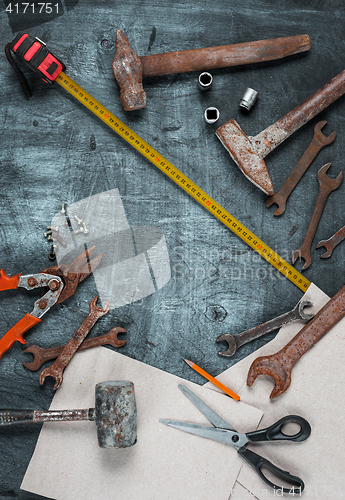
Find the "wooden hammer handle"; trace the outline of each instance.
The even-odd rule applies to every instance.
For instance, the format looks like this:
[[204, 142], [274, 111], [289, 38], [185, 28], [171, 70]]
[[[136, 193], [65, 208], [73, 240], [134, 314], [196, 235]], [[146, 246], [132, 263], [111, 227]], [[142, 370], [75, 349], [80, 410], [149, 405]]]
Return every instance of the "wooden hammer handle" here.
[[205, 70], [255, 63], [278, 59], [309, 50], [310, 48], [310, 40], [309, 35], [300, 35], [264, 40], [205, 48], [190, 50], [165, 53], [140, 57], [142, 64], [142, 76], [146, 77], [173, 74], [185, 72]]

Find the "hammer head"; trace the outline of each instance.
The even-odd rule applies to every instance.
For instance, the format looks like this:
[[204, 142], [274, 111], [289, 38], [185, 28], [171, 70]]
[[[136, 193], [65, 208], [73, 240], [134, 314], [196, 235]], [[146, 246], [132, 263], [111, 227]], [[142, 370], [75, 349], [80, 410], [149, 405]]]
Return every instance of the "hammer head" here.
[[241, 128], [235, 120], [233, 118], [217, 129], [215, 133], [229, 153], [232, 158], [245, 176], [255, 185], [265, 193], [270, 196], [274, 194], [273, 186], [264, 161], [263, 159], [257, 151], [255, 143], [251, 137], [247, 137]]
[[137, 412], [133, 382], [120, 380], [121, 381], [107, 381], [97, 384], [95, 390], [95, 421], [97, 430], [99, 446], [102, 448], [124, 448], [129, 447], [135, 444], [137, 440]]
[[135, 110], [144, 108], [146, 105], [146, 94], [143, 88], [142, 81], [142, 64], [138, 55], [132, 50], [126, 37], [120, 29], [118, 29], [116, 39], [116, 51], [112, 61], [112, 67], [114, 76], [120, 88], [120, 99], [125, 111]]

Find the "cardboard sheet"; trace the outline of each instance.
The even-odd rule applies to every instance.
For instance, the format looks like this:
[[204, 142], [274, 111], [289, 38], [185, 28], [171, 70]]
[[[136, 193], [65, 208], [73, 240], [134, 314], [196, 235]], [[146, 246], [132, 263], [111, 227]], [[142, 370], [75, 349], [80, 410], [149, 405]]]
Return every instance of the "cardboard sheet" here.
[[[266, 427], [287, 414], [299, 414], [308, 420], [312, 429], [310, 437], [302, 443], [273, 443], [250, 445], [251, 449], [264, 456], [278, 466], [302, 478], [305, 484], [305, 489], [300, 497], [307, 500], [322, 500], [326, 498], [341, 500], [345, 499], [345, 487], [344, 464], [345, 460], [343, 415], [345, 411], [344, 362], [345, 356], [345, 317], [334, 327], [305, 354], [293, 367], [291, 384], [285, 393], [276, 399], [270, 400], [269, 395], [273, 387], [272, 377], [259, 376], [250, 388], [246, 386], [247, 373], [252, 362], [257, 356], [276, 353], [292, 338], [303, 325], [295, 323], [282, 327], [275, 339], [224, 372], [217, 378], [241, 395], [241, 400], [259, 407], [264, 413], [260, 428]], [[240, 471], [238, 482], [260, 500], [275, 499], [280, 496], [264, 484], [251, 467], [245, 465]], [[319, 311], [330, 298], [312, 283], [303, 298], [314, 303], [313, 312]], [[242, 498], [236, 494], [241, 492], [236, 483], [231, 499]], [[211, 389], [215, 387], [207, 384]]]
[[132, 447], [125, 449], [102, 449], [98, 447], [95, 422], [50, 422], [44, 424], [34, 453], [21, 486], [25, 490], [59, 500], [74, 500], [78, 498], [85, 500], [113, 499], [140, 500], [174, 500], [178, 499], [199, 500], [228, 500], [243, 462], [232, 447], [185, 433], [159, 423], [159, 418], [183, 420], [203, 424], [210, 424], [177, 387], [182, 382], [240, 431], [256, 428], [262, 416], [261, 411], [242, 402], [237, 402], [224, 395], [184, 380], [105, 348], [100, 347], [76, 354], [65, 371], [63, 384], [58, 390], [52, 402], [51, 409], [89, 408], [94, 406], [94, 387], [99, 381], [128, 379], [134, 382], [138, 414], [138, 443]]

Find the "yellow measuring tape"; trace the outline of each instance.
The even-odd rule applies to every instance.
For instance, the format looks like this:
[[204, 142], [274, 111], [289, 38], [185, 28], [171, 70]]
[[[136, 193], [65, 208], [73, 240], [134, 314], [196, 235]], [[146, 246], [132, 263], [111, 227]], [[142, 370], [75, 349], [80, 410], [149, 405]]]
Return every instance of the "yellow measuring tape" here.
[[304, 292], [305, 292], [312, 283], [281, 257], [212, 198], [159, 153], [122, 122], [107, 109], [84, 90], [62, 71], [55, 80], [58, 84], [66, 90], [126, 141], [192, 197], [246, 243], [293, 283]]

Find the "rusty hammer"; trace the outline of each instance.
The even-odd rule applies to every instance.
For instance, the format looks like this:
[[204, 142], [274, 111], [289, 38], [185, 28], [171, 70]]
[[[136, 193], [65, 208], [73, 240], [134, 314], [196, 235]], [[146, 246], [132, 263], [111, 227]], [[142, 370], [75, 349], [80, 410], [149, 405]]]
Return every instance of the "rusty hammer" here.
[[146, 94], [143, 88], [142, 77], [158, 76], [185, 72], [205, 70], [242, 65], [278, 59], [309, 50], [310, 46], [310, 39], [308, 35], [300, 35], [243, 43], [206, 48], [166, 53], [139, 57], [130, 46], [128, 40], [119, 28], [116, 34], [116, 50], [112, 63], [113, 73], [121, 91], [120, 99], [125, 111], [141, 109], [146, 106]]
[[28, 423], [40, 423], [48, 421], [73, 421], [86, 420], [95, 421], [97, 429], [98, 443], [101, 448], [124, 448], [129, 447], [135, 444], [137, 440], [137, 414], [134, 390], [134, 386], [132, 382], [120, 380], [118, 381], [107, 381], [97, 384], [95, 388], [95, 408], [76, 410], [52, 411], [16, 410], [0, 410], [0, 427], [17, 424]]
[[331, 104], [345, 93], [345, 70], [344, 70], [303, 102], [293, 110], [275, 123], [254, 137], [247, 136], [236, 121], [232, 119], [217, 129], [215, 133], [229, 153], [232, 158], [245, 176], [255, 185], [265, 193], [271, 197], [274, 193], [274, 189], [264, 161], [263, 159], [274, 149], [286, 139], [320, 112]]

